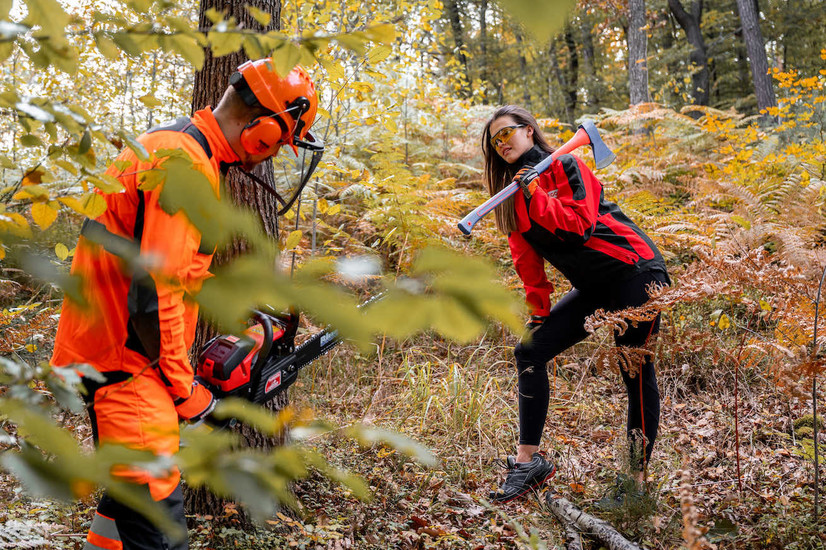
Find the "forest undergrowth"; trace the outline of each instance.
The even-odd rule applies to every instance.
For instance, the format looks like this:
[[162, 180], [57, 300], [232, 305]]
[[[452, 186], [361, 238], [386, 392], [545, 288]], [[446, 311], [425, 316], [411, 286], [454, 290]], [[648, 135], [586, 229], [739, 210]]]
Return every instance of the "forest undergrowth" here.
[[[674, 285], [657, 293], [650, 307], [618, 315], [595, 315], [589, 325], [595, 334], [550, 363], [551, 408], [542, 445], [559, 469], [548, 487], [590, 513], [606, 519], [630, 539], [647, 548], [824, 548], [824, 490], [820, 489], [820, 524], [813, 520], [814, 481], [812, 375], [820, 373], [819, 404], [823, 403], [822, 329], [813, 345], [818, 286], [824, 265], [826, 150], [818, 127], [801, 128], [782, 117], [780, 126], [769, 130], [732, 112], [706, 111], [699, 121], [653, 104], [598, 116], [601, 133], [619, 158], [599, 173], [607, 195], [644, 228], [663, 250]], [[395, 430], [427, 446], [438, 456], [438, 466], [428, 469], [386, 446], [361, 447], [334, 432], [308, 441], [332, 463], [361, 476], [371, 488], [372, 500], [361, 502], [347, 489], [317, 474], [295, 485], [301, 508], [276, 515], [257, 533], [239, 528], [237, 509], [227, 507], [224, 518], [192, 517], [192, 548], [547, 548], [563, 545], [562, 531], [543, 502], [545, 494], [498, 507], [487, 503], [487, 494], [504, 475], [499, 461], [513, 451], [517, 436], [516, 378], [511, 355], [519, 336], [496, 324], [475, 341], [459, 344], [429, 333], [402, 341], [379, 337], [371, 353], [343, 345], [305, 369], [290, 392], [291, 405], [344, 427], [360, 421]], [[386, 272], [403, 276], [420, 248], [436, 243], [493, 260], [508, 288], [521, 294], [504, 239], [487, 219], [466, 239], [456, 229], [456, 221], [483, 199], [477, 137], [488, 110], [471, 110], [466, 134], [443, 137], [450, 153], [438, 158], [444, 142], [421, 136], [420, 149], [406, 164], [399, 145], [383, 136], [363, 137], [371, 156], [358, 159], [364, 169], [327, 182], [317, 198], [342, 207], [315, 220], [305, 211], [299, 223], [305, 238], [292, 251], [300, 264], [314, 254], [308, 239], [315, 223], [319, 254], [378, 254]], [[660, 434], [647, 475], [650, 500], [606, 512], [595, 506], [625, 467], [625, 393], [617, 369], [622, 361], [612, 349], [611, 329], [662, 312], [661, 332], [654, 349], [663, 406]], [[2, 346], [28, 361], [46, 358], [55, 327], [56, 297], [27, 288], [7, 275], [0, 292], [4, 308]], [[80, 548], [93, 498], [69, 506], [29, 499], [9, 476], [3, 476], [0, 491], [8, 504], [0, 520], [38, 523], [50, 548]], [[59, 420], [89, 444], [85, 418], [68, 415]], [[543, 121], [556, 144], [572, 134], [552, 121]], [[569, 287], [557, 274], [549, 271], [558, 299]], [[820, 462], [826, 448], [820, 431]], [[363, 295], [379, 290], [367, 284]]]

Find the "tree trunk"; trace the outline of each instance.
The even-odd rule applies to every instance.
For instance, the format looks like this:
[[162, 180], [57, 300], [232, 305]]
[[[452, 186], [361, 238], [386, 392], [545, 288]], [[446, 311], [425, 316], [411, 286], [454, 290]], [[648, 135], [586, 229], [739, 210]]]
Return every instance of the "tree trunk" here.
[[772, 83], [772, 79], [768, 72], [768, 63], [763, 36], [760, 28], [757, 4], [755, 0], [737, 0], [737, 5], [742, 27], [742, 33], [750, 65], [758, 109], [761, 111], [768, 108], [777, 106], [776, 98]]
[[469, 70], [467, 57], [465, 53], [465, 47], [463, 31], [458, 3], [458, 0], [446, 0], [444, 4], [453, 37], [455, 49], [454, 54], [462, 67], [464, 80], [461, 87], [462, 92], [465, 97], [470, 97], [471, 93], [471, 80]]
[[551, 67], [551, 71], [556, 79], [556, 83], [562, 96], [562, 108], [564, 115], [559, 118], [570, 124], [573, 124], [574, 118], [574, 114], [571, 110], [568, 101], [568, 82], [566, 78], [565, 73], [559, 65], [559, 58], [556, 54], [556, 49], [559, 42], [556, 40], [552, 40], [551, 45], [548, 49], [548, 58]]
[[489, 83], [487, 45], [487, 22], [488, 0], [480, 0], [479, 11], [480, 45], [480, 77], [481, 85], [484, 90], [484, 96], [485, 102], [488, 98], [488, 89]]
[[[281, 0], [249, 0], [226, 2], [215, 0], [201, 0], [199, 11], [199, 28], [208, 28], [211, 24], [204, 14], [211, 8], [226, 12], [225, 17], [234, 17], [244, 28], [256, 31], [275, 30], [280, 28]], [[217, 104], [226, 89], [231, 74], [247, 59], [242, 50], [216, 59], [207, 48], [204, 67], [195, 74], [193, 94], [192, 111]], [[256, 185], [250, 185], [245, 177], [231, 169], [225, 180], [225, 189], [236, 204], [244, 205], [258, 213], [268, 234], [277, 239], [278, 225], [275, 199], [265, 193]], [[217, 519], [223, 517], [226, 500], [217, 497], [203, 488], [185, 491], [185, 504], [188, 512], [193, 514], [210, 515]], [[247, 247], [243, 240], [236, 240], [230, 246], [217, 252], [212, 261], [212, 267], [224, 265], [245, 252]], [[242, 425], [239, 430], [249, 446], [266, 449], [278, 445], [280, 441], [261, 434]], [[201, 348], [214, 334], [213, 328], [201, 321], [198, 327], [194, 344], [191, 351], [191, 359], [194, 363]], [[270, 25], [265, 29], [250, 16], [245, 6], [253, 6], [272, 15]], [[267, 161], [255, 168], [255, 175], [271, 185], [275, 185], [271, 163]], [[288, 403], [286, 391], [266, 406], [274, 410], [281, 410]], [[242, 521], [248, 521], [242, 514]]]
[[627, 36], [627, 40], [629, 55], [629, 86], [630, 104], [634, 105], [650, 101], [648, 85], [647, 53], [647, 37], [645, 0], [629, 0], [629, 22]]
[[585, 80], [586, 80], [585, 86], [587, 95], [585, 104], [590, 112], [598, 111], [600, 107], [600, 99], [598, 89], [598, 80], [596, 68], [596, 64], [595, 51], [593, 39], [593, 20], [589, 17], [583, 17], [580, 28], [583, 50], [583, 59]]
[[523, 91], [523, 105], [528, 111], [532, 111], [531, 98], [531, 91], [528, 78], [528, 65], [527, 60], [524, 54], [523, 39], [521, 33], [516, 32], [515, 36], [517, 47], [519, 53], [520, 71], [522, 77]]
[[691, 14], [686, 11], [680, 0], [668, 0], [668, 5], [677, 21], [686, 33], [687, 39], [693, 48], [689, 58], [692, 65], [692, 103], [696, 105], [709, 105], [709, 80], [708, 57], [705, 43], [701, 28], [701, 23], [703, 8], [703, 0], [694, 0], [691, 5]]
[[564, 94], [566, 105], [566, 111], [569, 116], [568, 122], [575, 127], [575, 121], [577, 101], [578, 80], [579, 70], [579, 60], [576, 43], [573, 36], [572, 28], [569, 23], [565, 29], [563, 35], [567, 50], [566, 87], [564, 90]]

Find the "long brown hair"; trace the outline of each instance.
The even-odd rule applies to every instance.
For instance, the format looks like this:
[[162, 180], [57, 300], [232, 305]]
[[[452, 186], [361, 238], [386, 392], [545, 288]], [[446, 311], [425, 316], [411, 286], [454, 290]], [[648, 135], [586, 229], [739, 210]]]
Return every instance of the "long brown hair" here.
[[[504, 116], [511, 116], [516, 123], [532, 127], [534, 144], [550, 154], [556, 150], [550, 145], [541, 131], [535, 118], [528, 110], [516, 105], [505, 105], [495, 111], [484, 127], [481, 144], [485, 162], [484, 181], [491, 196], [510, 184], [519, 166], [509, 164], [498, 154], [490, 143], [490, 126], [495, 120]], [[514, 200], [513, 195], [494, 210], [496, 228], [506, 235], [517, 228]]]

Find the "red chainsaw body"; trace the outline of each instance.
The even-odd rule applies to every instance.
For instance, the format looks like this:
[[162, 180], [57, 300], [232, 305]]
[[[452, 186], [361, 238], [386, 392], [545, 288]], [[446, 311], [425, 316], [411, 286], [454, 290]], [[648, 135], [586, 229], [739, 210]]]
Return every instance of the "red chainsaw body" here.
[[[220, 336], [215, 339], [204, 349], [199, 358], [197, 370], [197, 375], [203, 379], [211, 386], [221, 391], [225, 395], [231, 395], [247, 389], [252, 380], [254, 366], [258, 359], [258, 355], [264, 344], [265, 335], [262, 325], [257, 324], [244, 330], [244, 337], [229, 335]], [[273, 327], [273, 344], [285, 335], [285, 329]], [[271, 345], [266, 347], [271, 350]]]

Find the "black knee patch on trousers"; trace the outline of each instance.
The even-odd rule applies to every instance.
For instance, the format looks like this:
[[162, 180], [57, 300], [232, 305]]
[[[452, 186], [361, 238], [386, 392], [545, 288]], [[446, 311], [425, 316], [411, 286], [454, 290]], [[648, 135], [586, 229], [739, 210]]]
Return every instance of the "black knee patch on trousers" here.
[[[180, 542], [171, 542], [164, 533], [146, 518], [129, 507], [104, 494], [99, 503], [98, 510], [100, 514], [114, 520], [121, 540], [124, 550], [188, 550], [188, 543], [186, 537]], [[180, 483], [173, 492], [165, 499], [158, 501], [160, 505], [166, 508], [167, 516], [186, 532], [186, 522], [183, 504], [182, 489]], [[149, 495], [148, 486], [145, 492]]]

